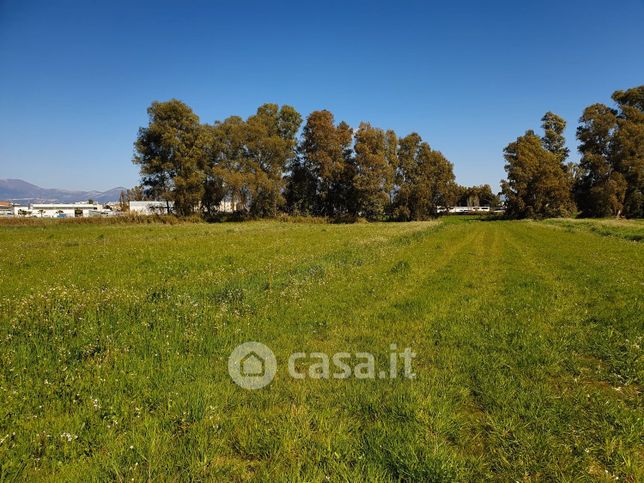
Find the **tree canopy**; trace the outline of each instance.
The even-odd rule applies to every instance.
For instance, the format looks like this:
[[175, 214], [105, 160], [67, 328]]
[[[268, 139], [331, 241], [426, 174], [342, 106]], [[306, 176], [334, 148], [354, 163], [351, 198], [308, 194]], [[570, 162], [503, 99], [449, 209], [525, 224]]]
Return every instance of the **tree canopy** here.
[[541, 119], [542, 137], [530, 129], [504, 148], [506, 179], [501, 181], [501, 198], [487, 185], [464, 187], [456, 184], [452, 163], [414, 132], [400, 138], [395, 132], [363, 122], [355, 130], [344, 121], [337, 122], [329, 110], [310, 112], [301, 130], [303, 118], [292, 106], [266, 103], [246, 119], [234, 116], [205, 125], [188, 105], [176, 99], [152, 103], [148, 109], [149, 125], [140, 128], [134, 146], [133, 162], [140, 167], [141, 185], [135, 192], [124, 193], [120, 200], [124, 206], [132, 198], [172, 201], [175, 214], [184, 216], [199, 213], [212, 218], [224, 210], [260, 217], [273, 217], [280, 212], [338, 218], [364, 217], [370, 220], [421, 220], [434, 217], [453, 205], [504, 207], [509, 218], [570, 216], [578, 212], [581, 216], [598, 217], [611, 216], [644, 217], [644, 85], [613, 93], [614, 108], [599, 103], [588, 106], [580, 117], [577, 135], [581, 157], [578, 164], [568, 162], [569, 151], [564, 135], [566, 120], [549, 110]]
[[625, 91], [616, 91], [612, 97], [617, 105], [617, 110], [602, 104], [594, 104], [586, 108], [579, 121], [577, 137], [580, 142], [579, 149], [581, 155], [575, 187], [575, 198], [583, 216], [594, 217], [613, 216], [644, 217], [644, 85]]
[[568, 216], [574, 213], [574, 205], [572, 201], [570, 180], [561, 162], [561, 157], [544, 147], [545, 141], [530, 130], [505, 147], [504, 153], [506, 164], [507, 180], [502, 180], [502, 192], [506, 199], [508, 216], [520, 218], [531, 217], [535, 218]]
[[313, 111], [307, 119], [298, 139], [302, 118], [293, 107], [264, 104], [246, 120], [236, 115], [212, 124], [200, 124], [199, 119], [188, 106], [174, 98], [167, 102], [154, 102], [148, 110], [150, 118], [148, 126], [140, 129], [135, 146], [134, 162], [141, 167], [142, 184], [149, 198], [173, 201], [177, 214], [187, 215], [199, 210], [208, 216], [216, 216], [225, 202], [228, 209], [258, 217], [271, 217], [282, 211], [299, 214], [333, 217], [363, 217], [371, 220], [400, 219], [423, 219], [437, 215], [439, 207], [452, 203], [457, 194], [451, 163], [439, 152], [434, 151], [414, 133], [401, 141], [393, 130], [384, 130], [363, 121], [355, 131], [344, 121], [337, 123], [329, 110]]
[[142, 184], [146, 187], [150, 196], [174, 202], [175, 209], [179, 215], [191, 215], [203, 195], [203, 168], [205, 161], [205, 149], [207, 142], [206, 130], [200, 123], [199, 118], [187, 105], [175, 98], [167, 102], [155, 102], [148, 108], [149, 122], [148, 126], [140, 129], [135, 144], [135, 154], [133, 162], [141, 167]]
[[505, 148], [507, 180], [502, 180], [502, 190], [509, 217], [536, 217], [569, 216], [578, 211], [581, 216], [594, 217], [618, 216], [635, 217], [644, 217], [644, 85], [623, 91], [616, 91], [612, 96], [617, 108], [598, 103], [587, 106], [580, 118], [577, 133], [581, 158], [578, 164], [566, 163], [569, 152], [565, 145], [564, 131], [566, 126], [565, 120], [552, 112], [548, 112], [541, 118], [544, 135], [539, 139], [533, 131], [528, 131]]

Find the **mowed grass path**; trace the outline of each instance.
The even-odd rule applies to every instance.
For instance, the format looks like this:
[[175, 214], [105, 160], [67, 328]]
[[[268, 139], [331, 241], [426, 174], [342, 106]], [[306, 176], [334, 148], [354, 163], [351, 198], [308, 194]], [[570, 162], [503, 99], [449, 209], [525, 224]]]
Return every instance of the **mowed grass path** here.
[[[321, 225], [273, 223], [102, 226], [58, 224], [0, 228], [0, 479], [71, 479], [340, 480], [522, 480], [599, 479], [642, 480], [644, 424], [641, 398], [644, 272], [641, 224], [595, 230], [549, 222], [485, 222], [465, 219], [402, 224]], [[384, 368], [392, 345], [413, 348], [416, 379], [336, 380], [294, 380], [287, 375], [286, 362], [291, 352], [371, 352]], [[237, 344], [251, 340], [268, 344], [278, 357], [278, 374], [270, 386], [256, 391], [241, 390], [227, 375], [227, 357]]]

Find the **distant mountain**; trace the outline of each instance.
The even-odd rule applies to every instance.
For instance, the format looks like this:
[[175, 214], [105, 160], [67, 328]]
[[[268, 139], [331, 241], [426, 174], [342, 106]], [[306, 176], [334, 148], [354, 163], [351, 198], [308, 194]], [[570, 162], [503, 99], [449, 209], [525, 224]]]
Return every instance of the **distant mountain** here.
[[45, 188], [40, 187], [19, 179], [0, 179], [0, 200], [26, 204], [31, 203], [45, 203], [49, 202], [70, 203], [82, 201], [86, 201], [90, 199], [100, 203], [104, 203], [118, 200], [121, 191], [127, 188], [120, 187], [114, 188], [104, 192], [98, 191], [76, 191]]

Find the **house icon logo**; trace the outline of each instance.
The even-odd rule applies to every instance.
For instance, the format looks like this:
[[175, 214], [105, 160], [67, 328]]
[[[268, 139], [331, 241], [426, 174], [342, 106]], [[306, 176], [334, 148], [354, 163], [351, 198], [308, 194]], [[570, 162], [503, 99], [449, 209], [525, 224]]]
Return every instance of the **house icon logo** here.
[[246, 342], [236, 347], [230, 355], [228, 361], [228, 368], [229, 374], [234, 382], [238, 385], [243, 388], [252, 390], [264, 387], [270, 383], [274, 377], [277, 370], [277, 363], [274, 353], [265, 345], [258, 342]]
[[263, 377], [265, 374], [265, 361], [256, 352], [252, 351], [245, 356], [244, 356], [240, 362], [240, 372], [242, 376], [247, 377]]

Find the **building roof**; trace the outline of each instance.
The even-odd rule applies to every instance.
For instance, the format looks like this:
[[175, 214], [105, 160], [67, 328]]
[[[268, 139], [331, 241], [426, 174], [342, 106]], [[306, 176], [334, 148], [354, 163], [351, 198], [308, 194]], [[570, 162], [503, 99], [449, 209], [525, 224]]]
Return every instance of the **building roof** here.
[[141, 206], [156, 206], [161, 205], [165, 206], [168, 202], [169, 203], [171, 207], [173, 205], [173, 201], [165, 201], [161, 200], [153, 201], [148, 200], [144, 201], [135, 201], [133, 200], [128, 202], [130, 205]]
[[32, 209], [84, 209], [97, 209], [100, 207], [98, 204], [84, 203], [35, 203], [30, 205]]

